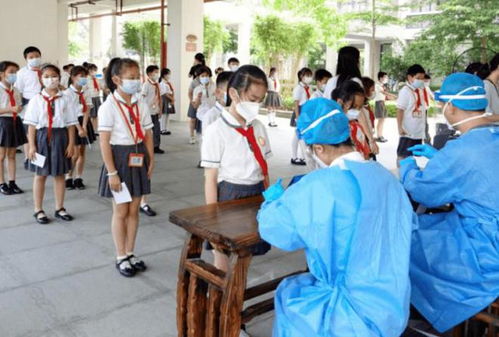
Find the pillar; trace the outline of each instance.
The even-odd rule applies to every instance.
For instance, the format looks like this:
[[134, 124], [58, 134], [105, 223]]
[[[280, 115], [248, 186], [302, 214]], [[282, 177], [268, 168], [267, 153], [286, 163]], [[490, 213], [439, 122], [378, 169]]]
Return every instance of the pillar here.
[[249, 17], [245, 17], [247, 18], [241, 22], [238, 26], [238, 49], [237, 56], [240, 61], [241, 65], [248, 64], [250, 63], [250, 49], [251, 33], [252, 21]]
[[195, 53], [203, 52], [203, 0], [168, 0], [167, 21], [169, 24], [167, 38], [167, 66], [172, 70], [172, 79], [175, 90], [175, 97], [177, 113], [173, 115], [176, 120], [187, 120], [187, 113], [189, 102], [187, 95], [188, 90], [191, 80], [188, 76], [189, 71], [193, 63]]
[[102, 64], [102, 59], [104, 55], [102, 48], [102, 37], [103, 33], [102, 26], [102, 22], [101, 18], [93, 18], [95, 19], [90, 19], [89, 24], [89, 61], [98, 65]]
[[338, 53], [336, 49], [328, 46], [326, 48], [326, 69], [330, 71], [335, 76], [337, 63]]
[[117, 31], [118, 26], [117, 21], [117, 16], [113, 15], [111, 20], [111, 57], [115, 57], [119, 54], [117, 54], [118, 50], [118, 35], [119, 35]]
[[380, 68], [380, 61], [381, 45], [379, 41], [373, 41], [370, 39], [364, 41], [364, 68], [363, 75], [375, 79]]
[[67, 3], [63, 1], [59, 1], [57, 5], [57, 58], [57, 62], [61, 67], [68, 63], [68, 45], [69, 41], [68, 36], [68, 8]]

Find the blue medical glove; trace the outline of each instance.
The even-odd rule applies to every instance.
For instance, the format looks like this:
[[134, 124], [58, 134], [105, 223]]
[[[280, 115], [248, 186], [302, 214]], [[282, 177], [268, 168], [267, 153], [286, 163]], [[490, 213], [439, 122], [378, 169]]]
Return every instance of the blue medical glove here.
[[427, 158], [430, 159], [438, 152], [438, 150], [431, 146], [427, 144], [418, 144], [407, 149], [410, 151], [416, 156], [422, 156]]
[[419, 169], [419, 168], [414, 157], [411, 156], [404, 159], [399, 162], [400, 167], [399, 170], [400, 175], [400, 179], [403, 183], [405, 181], [406, 175], [408, 172], [414, 169]]
[[265, 201], [274, 201], [280, 198], [285, 191], [284, 187], [282, 185], [282, 178], [278, 179], [276, 183], [272, 185], [266, 190], [263, 193], [263, 194]]

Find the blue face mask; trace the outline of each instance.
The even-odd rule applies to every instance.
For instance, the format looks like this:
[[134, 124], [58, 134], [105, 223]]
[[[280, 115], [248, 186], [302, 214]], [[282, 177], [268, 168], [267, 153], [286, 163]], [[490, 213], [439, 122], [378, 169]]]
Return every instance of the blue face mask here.
[[122, 84], [120, 87], [123, 92], [129, 95], [133, 95], [139, 92], [141, 88], [141, 84], [140, 80], [132, 80], [124, 79], [126, 80], [122, 80]]
[[17, 79], [17, 74], [8, 74], [6, 78], [6, 80], [10, 85], [11, 83], [11, 85], [15, 83]]
[[82, 78], [79, 78], [78, 83], [78, 85], [83, 87], [83, 86], [87, 85], [88, 81], [88, 79], [84, 77], [80, 77]]

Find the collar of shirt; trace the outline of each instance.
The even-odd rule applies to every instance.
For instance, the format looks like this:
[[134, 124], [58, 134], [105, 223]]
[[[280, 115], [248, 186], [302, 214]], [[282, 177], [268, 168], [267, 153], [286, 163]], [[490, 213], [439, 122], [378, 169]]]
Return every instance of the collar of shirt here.
[[0, 83], [0, 87], [4, 89], [5, 90], [13, 90], [14, 88], [14, 87], [12, 84], [10, 88], [7, 88], [1, 81]]
[[300, 81], [299, 83], [303, 88], [308, 87], [310, 86]]
[[[45, 97], [50, 98], [51, 96], [51, 94], [50, 96], [44, 88], [41, 92], [41, 95]], [[62, 92], [60, 91], [59, 90], [55, 96], [61, 97], [62, 96]]]
[[225, 106], [222, 106], [217, 100], [215, 103], [215, 108], [221, 112], [223, 112], [225, 110], [224, 107]]
[[83, 93], [83, 90], [79, 91], [71, 84], [70, 87], [70, 89], [74, 92], [78, 94]]
[[360, 153], [356, 151], [352, 151], [352, 152], [347, 153], [335, 159], [330, 165], [330, 167], [338, 166], [343, 170], [347, 169], [344, 162], [345, 160], [359, 162], [366, 162], [366, 161]]
[[416, 89], [413, 85], [408, 82], [406, 82], [406, 85], [413, 91], [417, 90]]
[[242, 127], [237, 120], [227, 109], [223, 108], [222, 112], [221, 113], [222, 120], [229, 126], [233, 128], [240, 128]]
[[[128, 104], [127, 103], [118, 92], [116, 89], [114, 92], [114, 97], [118, 100], [124, 104]], [[137, 103], [138, 99], [136, 95], [132, 95], [131, 100], [132, 105], [136, 103]]]

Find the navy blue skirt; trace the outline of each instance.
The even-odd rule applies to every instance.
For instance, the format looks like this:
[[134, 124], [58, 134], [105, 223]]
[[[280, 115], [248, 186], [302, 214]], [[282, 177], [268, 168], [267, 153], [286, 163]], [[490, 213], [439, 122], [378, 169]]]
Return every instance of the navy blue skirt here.
[[[247, 185], [235, 184], [223, 181], [218, 184], [217, 192], [218, 190], [218, 197], [217, 201], [221, 202], [226, 201], [242, 199], [248, 198], [261, 195], [265, 189], [263, 182], [253, 185]], [[251, 254], [256, 256], [265, 254], [271, 249], [271, 245], [262, 239], [260, 242], [250, 247]], [[209, 242], [206, 242], [205, 249], [212, 250], [213, 248]]]
[[92, 97], [92, 102], [93, 106], [90, 111], [90, 117], [95, 118], [98, 116], [98, 112], [99, 108], [101, 105], [101, 98], [99, 97]]
[[48, 128], [43, 128], [36, 130], [36, 143], [37, 153], [47, 157], [43, 168], [34, 165], [28, 161], [25, 162], [25, 168], [30, 171], [35, 173], [40, 176], [58, 176], [63, 175], [69, 172], [71, 168], [71, 159], [66, 157], [65, 153], [68, 146], [69, 140], [67, 128], [53, 128], [50, 141], [50, 144], [48, 140]]
[[[87, 136], [86, 138], [82, 138], [78, 135], [78, 131], [75, 127], [75, 144], [78, 145], [86, 145], [94, 143], [96, 141], [96, 137], [94, 129], [90, 119], [89, 120], [86, 127], [87, 127]], [[78, 121], [81, 126], [83, 126], [83, 121], [84, 117], [80, 116], [79, 118], [78, 116]]]
[[0, 147], [10, 148], [14, 148], [22, 145], [27, 143], [27, 139], [24, 127], [23, 126], [23, 122], [21, 118], [17, 118], [15, 124], [13, 117], [0, 117]]

